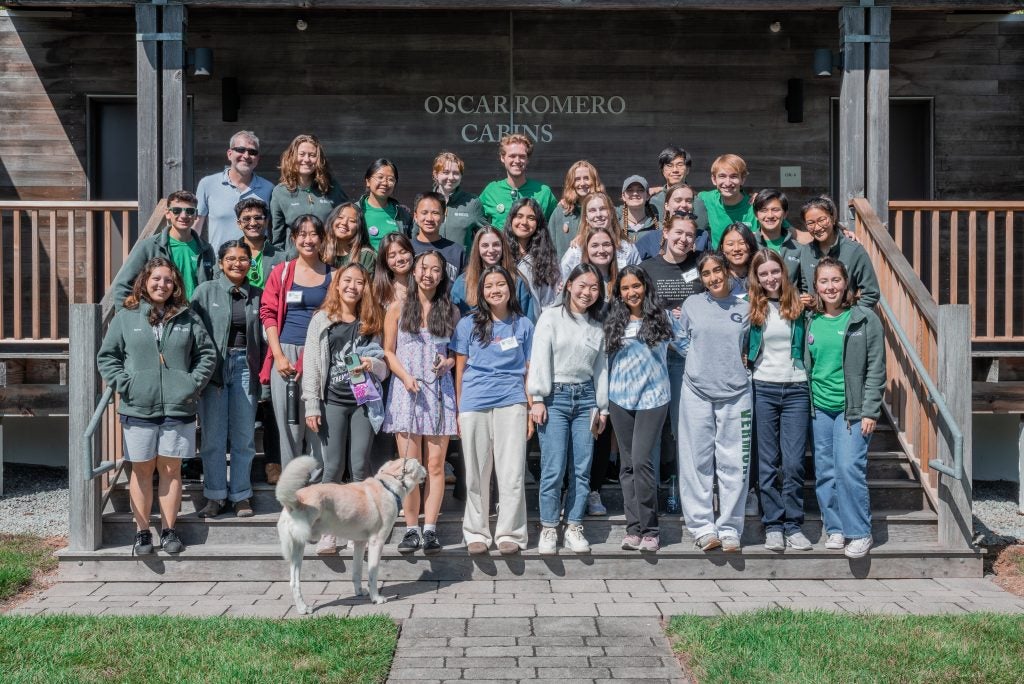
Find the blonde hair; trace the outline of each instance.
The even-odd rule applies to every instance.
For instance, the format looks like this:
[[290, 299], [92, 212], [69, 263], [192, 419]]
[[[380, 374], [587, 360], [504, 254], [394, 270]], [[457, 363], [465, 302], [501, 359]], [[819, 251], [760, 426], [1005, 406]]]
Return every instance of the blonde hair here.
[[575, 171], [580, 168], [585, 168], [589, 172], [592, 182], [592, 187], [591, 192], [605, 192], [605, 188], [600, 179], [597, 169], [593, 164], [586, 160], [579, 160], [572, 164], [567, 171], [563, 184], [563, 190], [561, 198], [559, 202], [565, 212], [570, 213], [575, 209], [580, 199], [574, 187]]
[[433, 176], [439, 173], [443, 170], [446, 163], [451, 163], [456, 165], [460, 174], [464, 174], [464, 162], [457, 154], [446, 151], [441, 151], [435, 158], [433, 162], [432, 169]]
[[715, 159], [711, 167], [711, 173], [713, 177], [720, 169], [727, 168], [732, 170], [740, 175], [741, 179], [745, 179], [748, 174], [748, 168], [746, 163], [740, 156], [733, 154], [724, 154]]
[[312, 185], [322, 194], [326, 194], [330, 189], [332, 176], [325, 152], [320, 142], [315, 136], [308, 134], [300, 134], [294, 138], [282, 154], [279, 168], [281, 173], [279, 182], [287, 187], [290, 192], [294, 192], [298, 187], [300, 178], [298, 168], [298, 149], [301, 144], [307, 143], [316, 147], [318, 155]]
[[804, 306], [800, 299], [800, 294], [789, 278], [786, 265], [780, 255], [769, 249], [762, 249], [755, 253], [749, 265], [748, 278], [748, 287], [750, 307], [750, 321], [752, 325], [760, 327], [764, 325], [768, 314], [768, 295], [761, 285], [756, 270], [762, 265], [770, 261], [778, 265], [781, 270], [781, 290], [779, 299], [780, 307], [780, 315], [784, 320], [794, 321], [802, 315]]
[[505, 150], [506, 146], [513, 144], [523, 144], [526, 148], [527, 157], [531, 156], [533, 147], [533, 143], [525, 135], [517, 133], [512, 133], [502, 137], [499, 143], [499, 157], [503, 158], [506, 152]]

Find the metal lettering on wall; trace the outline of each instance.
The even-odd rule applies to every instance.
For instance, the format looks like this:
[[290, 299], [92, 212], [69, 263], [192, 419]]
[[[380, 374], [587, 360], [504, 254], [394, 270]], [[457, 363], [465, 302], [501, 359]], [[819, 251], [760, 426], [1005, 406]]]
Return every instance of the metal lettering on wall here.
[[[424, 99], [424, 110], [431, 116], [459, 116], [492, 117], [499, 115], [508, 115], [508, 123], [500, 123], [493, 120], [463, 121], [458, 124], [458, 133], [462, 141], [468, 143], [496, 143], [505, 135], [512, 133], [521, 133], [536, 143], [550, 143], [556, 135], [552, 123], [543, 121], [530, 121], [536, 117], [558, 116], [623, 115], [626, 110], [626, 100], [620, 96], [582, 95], [511, 95], [465, 95], [432, 95]], [[526, 121], [517, 121], [517, 117], [524, 117]]]

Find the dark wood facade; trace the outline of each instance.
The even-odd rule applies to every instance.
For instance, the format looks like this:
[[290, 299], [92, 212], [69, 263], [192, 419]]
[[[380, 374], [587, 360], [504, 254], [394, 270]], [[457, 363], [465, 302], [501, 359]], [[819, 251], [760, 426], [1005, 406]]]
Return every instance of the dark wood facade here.
[[[567, 11], [449, 11], [237, 10], [189, 8], [188, 46], [214, 48], [214, 77], [208, 80], [187, 79], [187, 91], [192, 99], [193, 178], [220, 168], [229, 135], [242, 127], [256, 130], [263, 142], [262, 174], [276, 181], [276, 157], [296, 132], [313, 132], [324, 141], [337, 175], [350, 194], [361, 190], [365, 166], [378, 155], [395, 159], [401, 171], [398, 195], [405, 201], [429, 185], [429, 163], [441, 148], [457, 152], [467, 160], [466, 188], [477, 190], [501, 173], [494, 142], [504, 126], [517, 123], [539, 138], [529, 174], [557, 187], [569, 163], [583, 157], [596, 163], [607, 186], [616, 190], [624, 177], [637, 171], [657, 183], [656, 153], [668, 142], [685, 146], [694, 157], [693, 185], [706, 188], [709, 164], [718, 153], [737, 152], [749, 162], [749, 187], [779, 184], [779, 166], [801, 166], [802, 186], [788, 191], [796, 200], [830, 189], [830, 98], [838, 96], [841, 78], [815, 79], [810, 72], [814, 48], [838, 48], [837, 12]], [[130, 8], [98, 8], [37, 15], [26, 9], [0, 21], [0, 199], [88, 199], [88, 95], [135, 95], [135, 16]], [[892, 21], [891, 96], [934, 98], [934, 197], [980, 199], [1014, 197], [1024, 182], [1020, 156], [1024, 138], [1024, 23], [935, 12], [894, 11]], [[236, 124], [221, 121], [221, 77], [237, 77], [242, 104]], [[789, 78], [804, 78], [804, 122], [787, 124], [786, 85]], [[464, 96], [474, 113], [430, 114], [448, 96]], [[529, 113], [503, 114], [498, 97], [514, 110], [524, 97]], [[591, 113], [551, 113], [568, 106]], [[306, 31], [295, 30], [299, 18], [309, 23]], [[768, 29], [775, 20], [782, 24], [778, 34]]]

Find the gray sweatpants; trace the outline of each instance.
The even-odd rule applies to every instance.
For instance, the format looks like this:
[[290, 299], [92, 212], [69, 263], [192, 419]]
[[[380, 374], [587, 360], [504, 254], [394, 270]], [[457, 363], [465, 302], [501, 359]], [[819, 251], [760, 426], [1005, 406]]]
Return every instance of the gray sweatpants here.
[[[680, 496], [688, 530], [695, 539], [709, 533], [738, 538], [742, 535], [750, 453], [752, 418], [751, 396], [750, 391], [730, 401], [708, 401], [700, 397], [684, 382], [681, 390], [678, 428]], [[719, 514], [715, 519], [713, 501], [713, 486], [717, 477]]]

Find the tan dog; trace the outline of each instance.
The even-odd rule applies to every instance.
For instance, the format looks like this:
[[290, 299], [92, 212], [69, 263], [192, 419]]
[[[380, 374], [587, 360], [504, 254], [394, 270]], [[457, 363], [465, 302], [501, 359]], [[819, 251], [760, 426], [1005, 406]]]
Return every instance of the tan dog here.
[[[292, 460], [283, 471], [276, 488], [276, 497], [284, 508], [277, 525], [284, 558], [290, 562], [290, 582], [297, 611], [302, 615], [311, 612], [302, 599], [300, 585], [300, 569], [307, 540], [318, 539], [324, 533], [353, 541], [352, 578], [356, 596], [368, 594], [374, 604], [384, 603], [386, 599], [377, 592], [378, 567], [384, 544], [389, 536], [403, 498], [424, 480], [427, 471], [414, 459], [395, 459], [384, 464], [374, 477], [357, 483], [306, 485], [310, 475], [320, 465], [313, 457], [304, 456]], [[368, 592], [362, 589], [362, 558], [368, 546]]]

